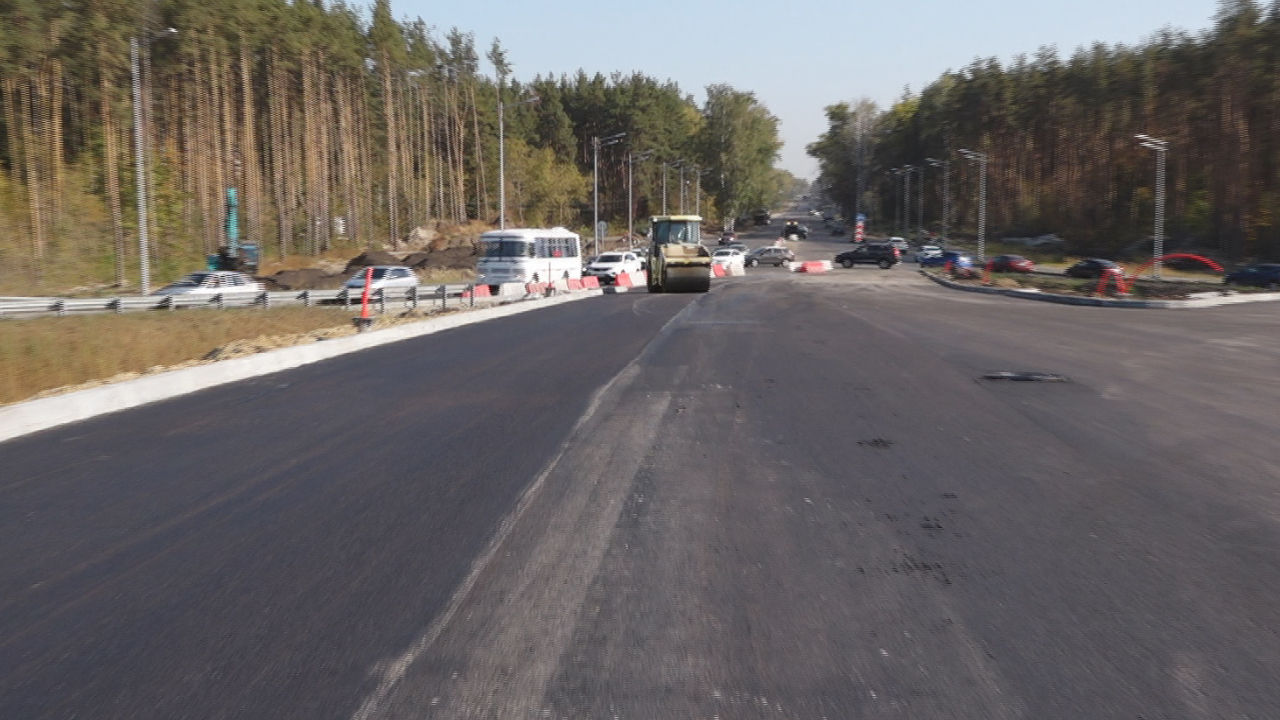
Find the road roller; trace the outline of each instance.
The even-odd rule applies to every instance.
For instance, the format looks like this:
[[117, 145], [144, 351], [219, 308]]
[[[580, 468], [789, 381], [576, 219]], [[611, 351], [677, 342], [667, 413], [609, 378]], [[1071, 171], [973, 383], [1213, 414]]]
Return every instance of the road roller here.
[[648, 264], [647, 287], [650, 293], [673, 292], [707, 292], [710, 288], [712, 272], [712, 259], [710, 251], [701, 243], [701, 217], [694, 215], [671, 215], [651, 217]]

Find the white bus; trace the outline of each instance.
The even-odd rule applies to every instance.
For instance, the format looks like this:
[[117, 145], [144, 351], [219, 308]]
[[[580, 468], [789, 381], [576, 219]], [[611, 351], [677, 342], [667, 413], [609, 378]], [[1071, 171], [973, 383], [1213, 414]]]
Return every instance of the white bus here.
[[482, 252], [477, 264], [477, 283], [495, 285], [506, 283], [546, 282], [569, 278], [576, 279], [581, 277], [582, 264], [580, 236], [562, 227], [552, 228], [517, 228], [491, 231], [481, 234]]

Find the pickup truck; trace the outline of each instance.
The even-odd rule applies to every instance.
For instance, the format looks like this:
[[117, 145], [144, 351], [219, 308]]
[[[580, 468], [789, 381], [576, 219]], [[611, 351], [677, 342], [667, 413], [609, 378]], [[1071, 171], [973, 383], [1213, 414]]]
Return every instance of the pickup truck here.
[[834, 262], [846, 268], [851, 268], [857, 264], [874, 264], [883, 269], [889, 269], [900, 262], [900, 250], [887, 243], [874, 243], [864, 242], [849, 250], [835, 256]]

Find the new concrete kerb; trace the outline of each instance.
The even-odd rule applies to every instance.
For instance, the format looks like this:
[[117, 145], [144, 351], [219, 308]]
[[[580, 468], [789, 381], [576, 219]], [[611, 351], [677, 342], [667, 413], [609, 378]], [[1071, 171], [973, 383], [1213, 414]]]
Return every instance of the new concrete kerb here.
[[1189, 309], [1255, 302], [1280, 300], [1280, 293], [1256, 293], [1184, 300], [1133, 300], [1062, 295], [1031, 290], [1027, 290], [968, 285], [953, 282], [922, 269], [920, 273], [936, 283], [952, 289], [1063, 304], [1111, 307], [1138, 309]]
[[146, 376], [131, 380], [0, 407], [0, 442], [31, 433], [117, 411], [127, 409], [228, 383], [290, 369], [332, 358], [344, 354], [462, 326], [600, 295], [599, 289], [565, 294], [463, 312], [354, 335], [275, 350], [244, 357]]

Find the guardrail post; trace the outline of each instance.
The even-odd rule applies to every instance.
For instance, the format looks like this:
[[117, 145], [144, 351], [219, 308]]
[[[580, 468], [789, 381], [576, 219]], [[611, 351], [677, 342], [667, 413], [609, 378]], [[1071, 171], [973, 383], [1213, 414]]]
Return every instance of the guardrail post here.
[[60, 298], [54, 301], [53, 307], [59, 317], [64, 317], [66, 313], [65, 304], [65, 300]]
[[409, 308], [416, 311], [418, 304], [418, 286], [415, 285], [409, 289], [407, 297], [408, 297]]
[[121, 297], [114, 297], [108, 304], [108, 308], [113, 310], [117, 314], [123, 314], [123, 305]]
[[264, 310], [269, 309], [270, 305], [270, 300], [269, 293], [265, 290], [259, 295], [259, 300]]
[[476, 285], [473, 283], [467, 286], [467, 294], [470, 298], [470, 306], [474, 308], [475, 304], [475, 291]]
[[176, 304], [174, 295], [167, 295], [162, 302], [161, 306], [171, 311], [175, 309]]
[[379, 311], [379, 314], [386, 314], [385, 297], [385, 288], [380, 288], [377, 292], [377, 299]]
[[447, 305], [447, 290], [446, 286], [442, 284], [437, 288], [437, 292], [439, 296], [441, 304], [441, 310], [446, 309]]
[[303, 290], [299, 295], [303, 302], [304, 307], [311, 307], [311, 294], [310, 290]]
[[214, 300], [219, 310], [224, 309], [224, 293], [216, 293]]

